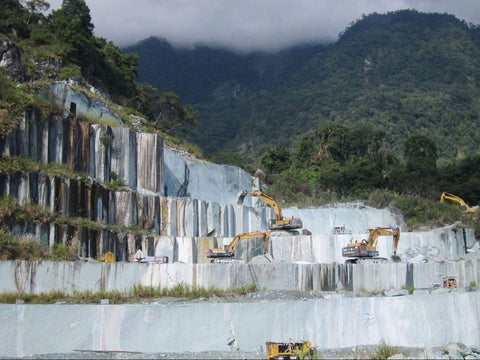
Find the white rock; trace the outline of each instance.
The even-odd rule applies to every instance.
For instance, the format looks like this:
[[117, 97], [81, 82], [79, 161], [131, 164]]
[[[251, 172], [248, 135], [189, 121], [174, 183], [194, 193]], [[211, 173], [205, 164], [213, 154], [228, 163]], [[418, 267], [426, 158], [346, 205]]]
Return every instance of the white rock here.
[[446, 347], [447, 352], [448, 350], [449, 356], [452, 352], [456, 351], [459, 352], [462, 356], [463, 357], [471, 354], [472, 352], [472, 350], [467, 346], [461, 343], [449, 343]]

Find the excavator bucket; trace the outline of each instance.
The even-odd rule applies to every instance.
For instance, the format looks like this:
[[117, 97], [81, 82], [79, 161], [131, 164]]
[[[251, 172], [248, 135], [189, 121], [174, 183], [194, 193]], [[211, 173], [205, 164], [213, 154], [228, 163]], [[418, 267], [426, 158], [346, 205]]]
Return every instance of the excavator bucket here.
[[391, 256], [391, 260], [394, 262], [401, 262], [401, 258], [397, 255], [396, 256], [395, 254]]
[[246, 191], [242, 191], [239, 196], [237, 203], [238, 205], [242, 205], [245, 197], [246, 197], [247, 193]]

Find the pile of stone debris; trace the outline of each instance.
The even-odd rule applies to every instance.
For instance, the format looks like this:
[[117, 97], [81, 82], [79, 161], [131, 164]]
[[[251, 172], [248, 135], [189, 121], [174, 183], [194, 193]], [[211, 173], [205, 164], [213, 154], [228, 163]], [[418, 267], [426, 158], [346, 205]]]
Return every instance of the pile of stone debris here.
[[[264, 349], [260, 349], [256, 351], [214, 351], [196, 352], [170, 353], [166, 352], [162, 353], [147, 353], [127, 351], [84, 351], [65, 354], [43, 354], [24, 358], [27, 359], [207, 359], [211, 360], [216, 359], [264, 359], [266, 355]], [[459, 343], [451, 343], [443, 347], [421, 348], [399, 347], [394, 348], [397, 353], [387, 359], [463, 359], [467, 360], [472, 359], [480, 359], [480, 346], [469, 346]], [[378, 354], [379, 346], [359, 346], [350, 348], [336, 349], [328, 349], [318, 350], [315, 358], [324, 359], [373, 359], [378, 358]]]

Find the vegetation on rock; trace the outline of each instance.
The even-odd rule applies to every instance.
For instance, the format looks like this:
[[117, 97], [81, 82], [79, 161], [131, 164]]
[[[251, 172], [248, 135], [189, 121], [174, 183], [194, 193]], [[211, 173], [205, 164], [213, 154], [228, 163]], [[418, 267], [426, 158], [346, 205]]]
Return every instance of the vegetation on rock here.
[[109, 299], [110, 304], [140, 303], [144, 301], [153, 301], [161, 297], [192, 298], [226, 297], [238, 295], [243, 295], [256, 291], [255, 286], [244, 287], [227, 290], [223, 290], [212, 287], [208, 288], [190, 286], [184, 283], [180, 283], [171, 288], [149, 287], [136, 285], [129, 291], [100, 291], [96, 292], [90, 291], [75, 291], [71, 294], [60, 292], [55, 292], [35, 294], [17, 293], [0, 293], [0, 303], [7, 303], [14, 304], [18, 300], [22, 300], [26, 303], [31, 304], [49, 304], [56, 303], [60, 301], [73, 304], [98, 303], [103, 299]]
[[[198, 47], [192, 52], [174, 49], [165, 41], [150, 39], [125, 52], [106, 39], [95, 37], [88, 7], [84, 0], [64, 0], [61, 7], [47, 16], [44, 12], [50, 5], [44, 0], [5, 0], [0, 5], [0, 51], [7, 64], [0, 69], [0, 141], [16, 126], [27, 108], [45, 117], [62, 111], [37, 94], [50, 81], [74, 77], [79, 84], [91, 83], [110, 95], [123, 119], [138, 115], [147, 120], [138, 122], [145, 129], [161, 134], [167, 143], [193, 150], [187, 139], [193, 140], [215, 161], [239, 166], [259, 175], [269, 186], [269, 192], [277, 198], [302, 206], [361, 198], [383, 206], [393, 203], [402, 210], [411, 226], [439, 224], [443, 221], [461, 220], [475, 223], [476, 216], [450, 212], [458, 206], [439, 205], [438, 201], [441, 191], [454, 193], [473, 205], [480, 199], [479, 110], [480, 28], [463, 22], [450, 15], [424, 14], [408, 10], [381, 15], [371, 14], [351, 24], [334, 44], [326, 46], [304, 46], [274, 54], [235, 55], [227, 51]], [[150, 46], [163, 53], [164, 66], [179, 66], [162, 74], [193, 73], [197, 74], [187, 86], [172, 79], [164, 79], [172, 88], [156, 88], [144, 81], [149, 74], [141, 65], [142, 46]], [[24, 173], [39, 170], [55, 176], [74, 177], [78, 176], [65, 166], [50, 166], [34, 163], [28, 159], [9, 158], [0, 153], [2, 172]], [[112, 175], [112, 182], [103, 185], [110, 189], [119, 189], [124, 185]], [[186, 88], [186, 98], [195, 102], [195, 107], [183, 105], [180, 97]], [[200, 136], [193, 134], [198, 118], [201, 123]], [[159, 72], [149, 79], [155, 84], [161, 81]], [[112, 139], [103, 136], [102, 141], [108, 147]], [[202, 61], [182, 61], [193, 56]], [[178, 85], [180, 96], [173, 92]], [[141, 83], [135, 81], [139, 72]]]
[[22, 1], [16, 0], [10, 0], [0, 3], [0, 40], [2, 44], [0, 48], [0, 56], [9, 59], [6, 66], [0, 68], [0, 134], [8, 133], [29, 106], [34, 105], [47, 117], [54, 110], [40, 105], [31, 99], [35, 82], [39, 87], [47, 81], [73, 78], [80, 82], [87, 82], [107, 92], [116, 103], [130, 107], [132, 113], [141, 112], [157, 131], [178, 135], [194, 126], [196, 111], [189, 105], [182, 105], [179, 96], [172, 92], [160, 92], [149, 85], [136, 83], [138, 68], [138, 56], [134, 54], [125, 54], [110, 41], [93, 36], [94, 26], [91, 21], [90, 11], [84, 0], [64, 0], [60, 8], [45, 16], [42, 12], [49, 8], [48, 2], [41, 0]]

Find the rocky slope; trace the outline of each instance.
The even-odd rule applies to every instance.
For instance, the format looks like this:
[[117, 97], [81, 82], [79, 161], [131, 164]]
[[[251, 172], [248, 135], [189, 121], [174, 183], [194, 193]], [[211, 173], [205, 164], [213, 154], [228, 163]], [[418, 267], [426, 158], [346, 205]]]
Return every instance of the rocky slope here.
[[[6, 223], [13, 234], [20, 238], [31, 237], [48, 246], [58, 243], [77, 245], [79, 258], [86, 261], [64, 262], [0, 262], [0, 292], [19, 292], [23, 293], [128, 290], [135, 286], [172, 287], [182, 283], [194, 287], [230, 289], [254, 284], [268, 294], [257, 293], [247, 300], [158, 303], [130, 305], [0, 305], [0, 314], [6, 325], [0, 331], [1, 338], [8, 339], [0, 349], [0, 355], [20, 357], [49, 353], [71, 354], [75, 350], [86, 356], [159, 356], [207, 358], [239, 356], [250, 358], [264, 357], [260, 348], [268, 340], [308, 339], [321, 350], [377, 345], [382, 341], [398, 346], [423, 348], [459, 342], [478, 347], [478, 292], [472, 291], [480, 280], [478, 245], [472, 230], [453, 226], [413, 233], [406, 232], [400, 215], [391, 209], [373, 209], [360, 204], [339, 204], [317, 209], [285, 209], [285, 215], [300, 216], [311, 235], [271, 235], [267, 257], [263, 257], [261, 239], [240, 242], [236, 254], [245, 263], [211, 264], [205, 255], [207, 249], [228, 244], [235, 234], [266, 228], [273, 211], [255, 199], [248, 199], [242, 206], [236, 204], [238, 192], [261, 187], [257, 180], [236, 167], [211, 164], [166, 146], [158, 135], [141, 131], [139, 124], [128, 126], [98, 97], [74, 90], [68, 83], [53, 85], [52, 92], [65, 113], [42, 121], [28, 110], [15, 131], [0, 141], [2, 159], [31, 158], [34, 162], [67, 165], [68, 175], [52, 173], [48, 170], [0, 173], [0, 195], [15, 198], [20, 210], [35, 205], [51, 216], [28, 219], [11, 216]], [[366, 229], [378, 226], [397, 226], [403, 229], [398, 251], [403, 263], [345, 265], [340, 250], [348, 241], [364, 239]], [[168, 264], [127, 263], [138, 246], [149, 256], [169, 256]], [[440, 293], [428, 291], [443, 275], [456, 276], [460, 289]], [[388, 257], [392, 249], [391, 240], [379, 242], [380, 255]], [[109, 251], [113, 252], [115, 263], [95, 262], [95, 258]], [[82, 121], [84, 114], [95, 114], [98, 124]], [[350, 354], [351, 349], [324, 355]], [[306, 294], [298, 299], [289, 297], [298, 292]], [[63, 214], [62, 222], [54, 214]], [[212, 328], [211, 319], [219, 319]], [[469, 356], [475, 356], [471, 346]]]

